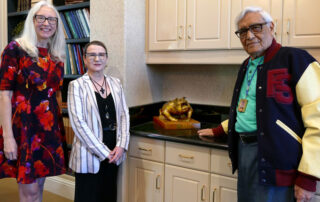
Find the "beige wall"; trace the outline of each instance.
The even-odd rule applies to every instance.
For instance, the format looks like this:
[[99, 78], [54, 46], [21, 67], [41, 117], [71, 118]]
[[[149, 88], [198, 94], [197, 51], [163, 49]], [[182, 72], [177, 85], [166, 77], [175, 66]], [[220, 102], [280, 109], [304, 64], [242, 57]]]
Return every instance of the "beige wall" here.
[[7, 1], [5, 0], [0, 0], [0, 52], [2, 52], [2, 51], [7, 44]]
[[111, 75], [120, 78], [124, 86], [127, 101], [129, 106], [133, 106], [162, 101], [184, 96], [192, 103], [221, 105], [228, 106], [231, 100], [232, 90], [234, 84], [237, 72], [238, 66], [216, 65], [154, 65], [146, 66], [145, 61], [145, 1], [139, 0], [109, 1], [99, 0], [90, 0], [91, 20], [91, 40], [97, 39], [106, 43], [109, 53], [109, 57], [108, 66], [106, 72]]
[[[185, 96], [192, 103], [221, 105], [222, 106], [228, 106], [231, 100], [232, 90], [236, 77], [238, 66], [232, 65], [145, 65], [145, 1], [139, 0], [108, 1], [102, 0], [90, 0], [91, 20], [91, 40], [101, 40], [107, 45], [109, 54], [108, 66], [106, 72], [121, 79], [124, 87], [127, 101], [129, 106], [134, 106], [173, 99], [173, 98]], [[0, 42], [1, 51], [7, 43], [6, 28], [6, 1], [0, 0], [0, 27], [1, 29]]]

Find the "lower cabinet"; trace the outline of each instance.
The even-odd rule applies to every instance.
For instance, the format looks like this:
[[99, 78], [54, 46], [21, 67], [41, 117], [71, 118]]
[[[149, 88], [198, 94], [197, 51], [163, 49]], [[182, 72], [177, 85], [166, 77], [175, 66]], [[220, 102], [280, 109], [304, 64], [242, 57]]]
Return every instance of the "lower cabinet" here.
[[133, 157], [129, 157], [129, 202], [163, 202], [164, 190], [164, 164], [147, 160], [139, 159]]
[[205, 172], [169, 165], [165, 165], [165, 202], [209, 202], [209, 182], [210, 174]]
[[209, 202], [237, 202], [237, 179], [235, 178], [223, 176], [215, 174], [211, 174], [211, 182], [210, 195], [211, 201]]

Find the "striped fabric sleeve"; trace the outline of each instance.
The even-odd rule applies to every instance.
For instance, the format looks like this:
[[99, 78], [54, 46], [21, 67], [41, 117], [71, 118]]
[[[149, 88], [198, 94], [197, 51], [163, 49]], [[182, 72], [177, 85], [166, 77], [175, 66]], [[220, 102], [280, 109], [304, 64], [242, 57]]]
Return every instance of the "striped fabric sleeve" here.
[[[90, 152], [98, 157], [101, 161], [105, 159], [109, 156], [110, 151], [97, 136], [93, 134], [93, 131], [89, 128], [87, 123], [85, 120], [85, 115], [82, 113], [86, 110], [83, 110], [84, 105], [81, 92], [84, 92], [77, 80], [76, 80], [69, 83], [68, 92], [68, 110], [70, 122], [76, 136], [87, 149]], [[88, 119], [93, 117], [89, 114], [91, 113], [87, 113]]]
[[319, 168], [320, 162], [320, 122], [320, 67], [319, 63], [315, 61], [309, 65], [302, 75], [298, 82], [296, 86], [296, 92], [299, 105], [300, 103], [303, 122], [306, 129], [304, 135], [302, 139], [302, 148], [303, 152], [298, 169], [298, 170], [303, 173], [320, 179], [320, 166]]

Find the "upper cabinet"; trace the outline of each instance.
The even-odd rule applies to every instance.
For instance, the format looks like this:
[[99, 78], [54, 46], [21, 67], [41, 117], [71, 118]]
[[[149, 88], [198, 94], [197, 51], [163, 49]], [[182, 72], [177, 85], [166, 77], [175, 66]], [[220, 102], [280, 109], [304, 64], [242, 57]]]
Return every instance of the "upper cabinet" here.
[[283, 19], [282, 40], [282, 44], [287, 46], [304, 47], [320, 47], [320, 22], [317, 20], [319, 17], [320, 0], [310, 0], [306, 1], [298, 0], [285, 0], [283, 8]]
[[223, 0], [154, 0], [149, 0], [149, 51], [164, 50], [187, 50], [210, 49], [224, 49], [229, 47], [229, 25], [228, 21], [230, 13], [229, 8], [229, 1]]
[[[320, 23], [311, 19], [317, 19], [320, 6], [320, 0], [307, 0], [309, 1], [293, 0], [280, 1], [278, 0], [232, 0], [232, 6], [231, 19], [235, 19], [238, 14], [247, 6], [257, 6], [261, 7], [265, 10], [270, 13], [273, 19], [275, 27], [275, 37], [278, 42], [285, 46], [304, 47], [306, 48], [311, 47], [320, 47]], [[231, 48], [242, 48], [241, 44], [239, 40], [233, 33], [236, 31], [235, 23], [234, 21], [231, 27]]]

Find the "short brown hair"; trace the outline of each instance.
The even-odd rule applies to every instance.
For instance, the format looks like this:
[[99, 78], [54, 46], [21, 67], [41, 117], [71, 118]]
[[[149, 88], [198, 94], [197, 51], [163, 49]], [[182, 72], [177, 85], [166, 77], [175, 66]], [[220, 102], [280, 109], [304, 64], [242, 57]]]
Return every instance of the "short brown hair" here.
[[108, 57], [108, 54], [107, 49], [103, 42], [97, 40], [93, 40], [95, 41], [92, 41], [86, 44], [83, 49], [84, 53], [84, 57], [86, 55], [88, 47], [91, 45], [95, 45], [100, 46], [104, 48], [106, 52], [106, 56]]

